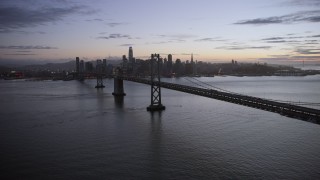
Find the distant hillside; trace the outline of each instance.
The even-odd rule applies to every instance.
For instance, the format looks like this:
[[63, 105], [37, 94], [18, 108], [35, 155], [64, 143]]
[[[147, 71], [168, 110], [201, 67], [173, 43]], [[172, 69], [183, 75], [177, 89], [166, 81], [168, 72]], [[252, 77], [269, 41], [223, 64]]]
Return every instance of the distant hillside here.
[[[22, 60], [11, 60], [1, 59], [0, 57], [0, 66], [3, 67], [17, 69], [21, 69], [25, 70], [26, 68], [31, 69], [38, 69], [36, 68], [44, 69], [48, 69], [52, 70], [53, 67], [56, 71], [56, 69], [71, 70], [75, 69], [75, 60], [71, 59], [65, 60], [27, 60], [29, 59]], [[123, 61], [119, 58], [114, 57], [113, 59], [109, 59], [107, 60], [107, 64], [118, 65]], [[92, 62], [95, 67], [96, 64], [96, 60], [84, 60], [84, 62]]]
[[[25, 70], [41, 71], [45, 70], [56, 71], [74, 71], [76, 68], [75, 60], [73, 61], [74, 60], [62, 63], [49, 63], [43, 64], [27, 65], [19, 67], [18, 69]], [[118, 65], [122, 62], [119, 60], [107, 60], [107, 64]], [[92, 63], [95, 68], [96, 64], [96, 61], [84, 61], [87, 62], [92, 62]]]
[[71, 71], [75, 70], [75, 61], [68, 61], [70, 62], [60, 63], [49, 63], [41, 65], [28, 65], [21, 67], [21, 69], [26, 70], [47, 70], [54, 71], [58, 70], [63, 71]]

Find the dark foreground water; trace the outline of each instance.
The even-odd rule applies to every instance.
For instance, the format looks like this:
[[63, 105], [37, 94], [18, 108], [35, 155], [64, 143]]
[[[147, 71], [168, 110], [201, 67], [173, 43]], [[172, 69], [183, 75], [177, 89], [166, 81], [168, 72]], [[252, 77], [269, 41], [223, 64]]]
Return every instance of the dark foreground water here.
[[[104, 80], [106, 88], [99, 90], [93, 88], [96, 80], [90, 80], [83, 83], [76, 81], [42, 81], [34, 82], [1, 80], [0, 85], [0, 108], [1, 168], [0, 179], [320, 179], [320, 125], [289, 118], [269, 112], [170, 90], [162, 89], [163, 95], [162, 100], [167, 109], [161, 113], [150, 113], [145, 110], [150, 103], [150, 86], [125, 81], [125, 90], [127, 94], [123, 100], [114, 98], [111, 94], [113, 90], [113, 80]], [[307, 77], [227, 77], [199, 78], [203, 81], [230, 90], [260, 97], [286, 100], [320, 102], [320, 76], [309, 76]], [[165, 79], [170, 82], [189, 83], [184, 78], [179, 79]]]

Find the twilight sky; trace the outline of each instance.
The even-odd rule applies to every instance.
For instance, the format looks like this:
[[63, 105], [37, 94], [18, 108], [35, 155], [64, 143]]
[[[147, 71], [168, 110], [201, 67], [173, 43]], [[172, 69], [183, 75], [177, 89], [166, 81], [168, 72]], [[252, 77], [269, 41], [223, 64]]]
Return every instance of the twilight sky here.
[[145, 0], [47, 0], [1, 0], [0, 5], [0, 61], [7, 60], [65, 60], [73, 59], [77, 56], [85, 60], [91, 60], [116, 57], [128, 54], [128, 47], [132, 45], [135, 57], [145, 59], [152, 53], [159, 53], [163, 56], [172, 53], [174, 60], [179, 57], [183, 60], [190, 59], [190, 54], [194, 52], [194, 59], [205, 61], [218, 61], [234, 59], [240, 61], [255, 61], [260, 60], [266, 62], [278, 63], [300, 61], [320, 63], [320, 0], [163, 0], [159, 1]]

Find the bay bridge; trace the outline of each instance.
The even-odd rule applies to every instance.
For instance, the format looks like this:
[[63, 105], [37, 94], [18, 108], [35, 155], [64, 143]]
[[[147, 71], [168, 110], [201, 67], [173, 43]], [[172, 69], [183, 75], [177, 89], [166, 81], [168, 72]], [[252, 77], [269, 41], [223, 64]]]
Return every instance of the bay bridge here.
[[[185, 85], [166, 82], [160, 82], [159, 63], [159, 54], [152, 54], [150, 62], [150, 78], [142, 78], [128, 75], [123, 71], [127, 68], [118, 68], [117, 74], [113, 76], [114, 80], [114, 91], [112, 94], [115, 96], [125, 96], [123, 81], [130, 81], [144, 84], [151, 85], [151, 105], [146, 109], [149, 111], [157, 111], [164, 110], [165, 106], [162, 105], [161, 98], [161, 88], [164, 88], [192, 94], [210, 98], [227, 102], [241, 105], [276, 113], [293, 118], [302, 120], [318, 124], [320, 124], [320, 110], [307, 107], [300, 105], [319, 105], [319, 103], [308, 103], [300, 102], [300, 103], [285, 101], [274, 100], [250, 96], [232, 92], [211, 85], [207, 83], [201, 81], [196, 78], [191, 78], [187, 79], [194, 85]], [[103, 88], [102, 80], [102, 76], [97, 76], [97, 84], [96, 88]]]
[[[202, 88], [179, 84], [170, 83], [166, 82], [156, 82], [157, 85], [164, 88], [192, 94], [206, 97], [219, 100], [237, 104], [259, 109], [276, 113], [286, 116], [307, 121], [315, 123], [320, 125], [320, 110], [310, 108], [296, 105], [284, 102], [279, 102], [266, 99], [233, 93], [220, 91], [219, 90]], [[124, 80], [145, 84], [151, 85], [151, 80], [138, 78], [134, 77], [118, 77]]]

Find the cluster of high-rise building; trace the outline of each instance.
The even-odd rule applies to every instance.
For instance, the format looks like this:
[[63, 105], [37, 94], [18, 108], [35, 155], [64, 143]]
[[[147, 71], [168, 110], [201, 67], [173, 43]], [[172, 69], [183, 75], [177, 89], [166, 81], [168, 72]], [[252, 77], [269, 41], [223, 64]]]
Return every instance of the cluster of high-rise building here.
[[113, 65], [109, 64], [107, 64], [107, 60], [105, 59], [101, 60], [99, 59], [95, 62], [90, 61], [86, 62], [83, 61], [85, 60], [80, 60], [80, 58], [78, 57], [76, 57], [76, 73], [79, 77], [79, 75], [86, 76], [92, 76], [93, 73], [100, 73], [106, 75], [111, 75], [113, 70]]
[[[162, 76], [183, 75], [196, 75], [197, 73], [197, 60], [195, 63], [193, 59], [193, 54], [191, 54], [191, 61], [187, 60], [186, 62], [182, 62], [178, 58], [174, 63], [172, 54], [168, 54], [168, 56], [164, 58], [160, 58], [159, 62], [160, 64], [160, 72]], [[129, 47], [128, 59], [126, 55], [122, 55], [122, 63], [121, 67], [123, 71], [126, 75], [149, 75], [149, 60], [143, 60], [134, 58], [133, 54], [133, 50], [132, 47]]]
[[[150, 59], [144, 60], [134, 58], [133, 48], [129, 46], [128, 56], [124, 55], [122, 57], [122, 61], [118, 67], [113, 67], [112, 65], [108, 64], [106, 59], [101, 60], [97, 60], [95, 64], [92, 62], [85, 62], [77, 57], [76, 60], [76, 74], [81, 75], [90, 73], [95, 72], [95, 73], [100, 72], [105, 75], [112, 75], [116, 72], [116, 68], [120, 68], [123, 74], [133, 76], [146, 76], [150, 75]], [[161, 75], [167, 77], [174, 76], [193, 75], [197, 75], [200, 69], [197, 65], [202, 65], [202, 62], [198, 62], [193, 60], [193, 54], [191, 54], [191, 59], [183, 62], [179, 59], [173, 60], [173, 55], [168, 53], [167, 57], [160, 57], [159, 62], [159, 69]]]

